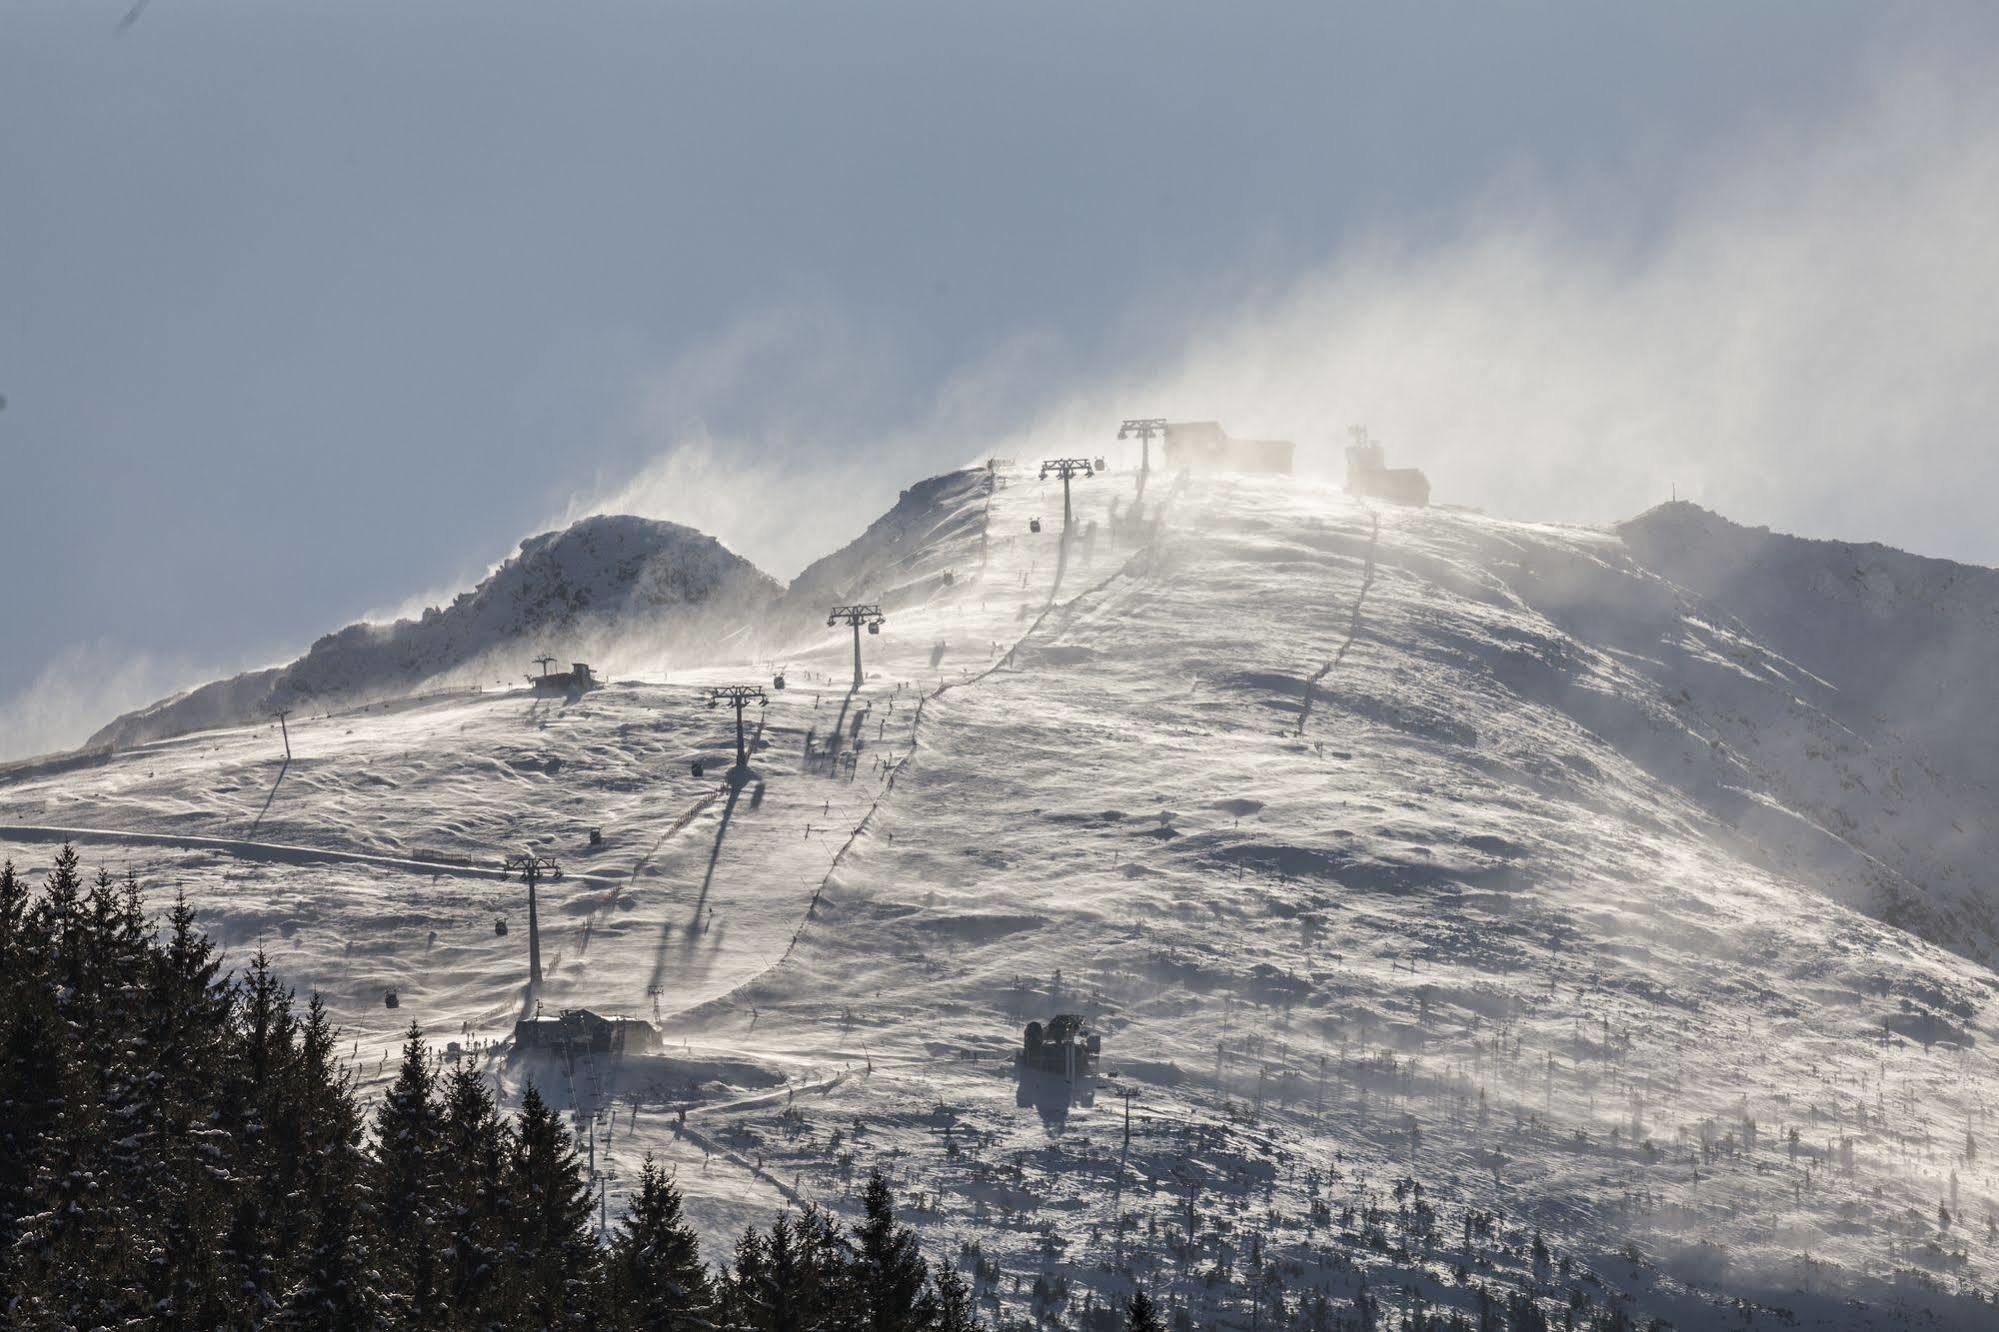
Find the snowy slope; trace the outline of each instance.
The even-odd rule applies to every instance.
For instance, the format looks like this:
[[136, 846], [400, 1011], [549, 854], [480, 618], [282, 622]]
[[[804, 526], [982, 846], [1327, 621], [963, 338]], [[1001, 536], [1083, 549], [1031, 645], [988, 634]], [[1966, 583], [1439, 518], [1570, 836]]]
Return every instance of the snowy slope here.
[[[289, 768], [267, 726], [210, 732], [0, 778], [0, 851], [42, 865], [62, 828], [126, 832], [83, 845], [87, 859], [183, 886], [238, 954], [261, 939], [297, 984], [328, 991], [370, 1084], [412, 1016], [441, 1040], [498, 1038], [526, 1005], [520, 887], [449, 868], [532, 843], [581, 875], [544, 890], [545, 1003], [658, 1016], [670, 1045], [665, 1058], [537, 1070], [490, 1058], [510, 1096], [531, 1072], [574, 1105], [615, 1197], [647, 1149], [672, 1162], [712, 1242], [788, 1197], [847, 1204], [874, 1163], [920, 1192], [936, 1233], [976, 1240], [1002, 1273], [994, 1305], [1025, 1317], [1036, 1275], [1067, 1276], [1066, 1326], [1136, 1278], [1191, 1303], [1202, 1326], [1272, 1325], [1240, 1282], [1251, 1250], [1279, 1264], [1290, 1308], [1306, 1287], [1468, 1309], [1468, 1279], [1537, 1291], [1557, 1316], [1571, 1284], [1685, 1327], [1906, 1325], [1990, 1326], [1995, 1178], [1991, 885], [1971, 848], [1990, 835], [1976, 771], [1951, 766], [1901, 729], [1856, 726], [1835, 664], [1761, 636], [1750, 610], [1667, 579], [1656, 550], [1611, 533], [1364, 505], [1293, 478], [1099, 478], [1077, 484], [1079, 537], [1061, 540], [1059, 484], [965, 473], [920, 487], [760, 633], [783, 648], [789, 686], [761, 711], [753, 782], [717, 783], [729, 716], [702, 706], [708, 684], [768, 680], [763, 663], [639, 675], [578, 699], [534, 699], [523, 690], [372, 706], [295, 725]], [[1085, 1011], [1106, 1035], [1105, 1076], [1086, 1105], [1013, 1071], [1020, 1022]], [[825, 629], [819, 600], [897, 598], [858, 694], [845, 687], [850, 639]], [[379, 862], [292, 863], [261, 845], [366, 850]], [[1942, 816], [1962, 823], [1964, 847], [1906, 832]], [[1537, 1231], [1571, 1275], [1535, 1272]]]
[[774, 653], [825, 635], [824, 621], [830, 606], [845, 603], [875, 603], [891, 618], [904, 608], [924, 604], [959, 577], [977, 574], [977, 557], [961, 569], [957, 563], [985, 553], [978, 541], [984, 529], [994, 479], [983, 470], [967, 470], [928, 478], [901, 492], [896, 504], [845, 547], [809, 565], [791, 583], [771, 616], [761, 625], [761, 638]]
[[388, 625], [356, 623], [323, 638], [290, 666], [257, 671], [210, 684], [119, 718], [92, 736], [85, 748], [134, 743], [263, 719], [275, 708], [340, 706], [414, 691], [424, 685], [475, 684], [495, 674], [511, 680], [539, 650], [566, 652], [602, 666], [605, 652], [653, 659], [705, 654], [707, 642], [745, 624], [780, 592], [775, 582], [710, 537], [681, 525], [627, 516], [599, 516], [522, 541], [519, 553], [449, 605]]

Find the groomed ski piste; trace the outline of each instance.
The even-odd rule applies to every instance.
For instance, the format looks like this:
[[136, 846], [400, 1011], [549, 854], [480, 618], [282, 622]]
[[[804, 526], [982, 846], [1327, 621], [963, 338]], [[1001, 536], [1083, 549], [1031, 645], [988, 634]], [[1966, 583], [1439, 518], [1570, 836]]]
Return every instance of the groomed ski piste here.
[[[1198, 1327], [1284, 1326], [1315, 1287], [1349, 1317], [1366, 1290], [1389, 1321], [1426, 1308], [1476, 1309], [1477, 1289], [1532, 1291], [1557, 1318], [1573, 1286], [1680, 1327], [1994, 1326], [1996, 1097], [1986, 790], [1928, 768], [1907, 743], [1841, 722], [1826, 682], [1636, 562], [1615, 533], [1367, 504], [1308, 478], [1113, 472], [1074, 482], [1075, 526], [1063, 534], [1061, 484], [1027, 470], [930, 481], [774, 615], [755, 659], [699, 670], [632, 674], [572, 697], [497, 689], [290, 718], [290, 763], [273, 725], [205, 731], [92, 758], [0, 769], [0, 853], [37, 872], [67, 837], [90, 868], [135, 869], [160, 905], [182, 890], [239, 967], [260, 944], [296, 990], [327, 996], [365, 1089], [385, 1085], [409, 1022], [482, 1063], [513, 1103], [528, 1077], [573, 1110], [612, 1217], [647, 1151], [672, 1167], [714, 1260], [743, 1226], [802, 1200], [849, 1209], [871, 1167], [888, 1172], [943, 1260], [979, 1273], [989, 1313], [1082, 1328], [1136, 1282], [1187, 1303]], [[641, 1016], [663, 1032], [660, 1056], [510, 1059], [513, 1023], [537, 1007]], [[1099, 1076], [1075, 1090], [1017, 1067], [1023, 1024], [1080, 1013], [1104, 1038]], [[566, 877], [540, 885], [544, 984], [527, 986], [525, 890], [494, 871], [522, 848], [559, 860]], [[850, 689], [850, 631], [822, 628], [818, 595], [883, 604], [889, 623], [862, 641], [867, 680]], [[757, 683], [750, 773], [732, 782], [733, 721], [708, 688]], [[1909, 831], [1955, 819], [1957, 844]]]

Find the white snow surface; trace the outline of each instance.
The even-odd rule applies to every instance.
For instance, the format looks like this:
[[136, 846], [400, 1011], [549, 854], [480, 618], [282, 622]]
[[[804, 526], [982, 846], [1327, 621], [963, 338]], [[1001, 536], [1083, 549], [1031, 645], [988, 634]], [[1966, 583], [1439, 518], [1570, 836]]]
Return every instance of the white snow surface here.
[[320, 639], [296, 662], [220, 680], [120, 717], [91, 736], [84, 747], [124, 746], [219, 726], [265, 720], [277, 708], [350, 705], [426, 690], [460, 689], [516, 681], [539, 651], [561, 651], [560, 667], [585, 659], [602, 669], [609, 650], [644, 654], [649, 661], [698, 659], [714, 639], [746, 626], [781, 590], [773, 580], [705, 534], [675, 523], [618, 515], [586, 518], [563, 530], [531, 537], [487, 578], [444, 608], [428, 607], [417, 620], [353, 624]]
[[[567, 700], [503, 689], [295, 713], [288, 766], [270, 725], [224, 729], [0, 770], [0, 852], [39, 868], [68, 829], [91, 864], [137, 869], [156, 899], [183, 888], [238, 965], [260, 942], [299, 991], [321, 990], [348, 1032], [362, 1084], [378, 1091], [412, 1018], [438, 1042], [500, 1042], [528, 1006], [523, 889], [490, 876], [502, 853], [531, 845], [572, 872], [542, 887], [544, 1005], [643, 1015], [665, 1032], [663, 1057], [536, 1067], [480, 1052], [510, 1100], [531, 1075], [573, 1108], [615, 1205], [648, 1150], [674, 1167], [711, 1253], [791, 1199], [851, 1207], [869, 1166], [889, 1170], [947, 1262], [970, 1239], [1003, 1271], [990, 1307], [1023, 1319], [1036, 1274], [1069, 1276], [1068, 1326], [1137, 1281], [1192, 1300], [1200, 1326], [1271, 1325], [1235, 1288], [1200, 1274], [1254, 1246], [1299, 1288], [1367, 1284], [1393, 1306], [1466, 1304], [1461, 1227], [1484, 1226], [1471, 1277], [1537, 1289], [1555, 1313], [1566, 1285], [1536, 1285], [1527, 1250], [1535, 1232], [1603, 1294], [1683, 1327], [1742, 1327], [1743, 1305], [1795, 1326], [1993, 1326], [1996, 1091], [1990, 796], [1979, 764], [1851, 703], [1840, 687], [1840, 643], [1784, 630], [1780, 595], [1682, 586], [1659, 521], [1643, 537], [1364, 504], [1299, 478], [1116, 474], [1076, 483], [1077, 536], [1062, 539], [1060, 483], [960, 473], [915, 487], [885, 523], [799, 582], [747, 662], [631, 674]], [[1018, 1078], [1012, 1059], [1023, 1021], [1081, 1011], [1106, 1041], [1093, 1099]], [[705, 706], [710, 685], [771, 682], [773, 657], [789, 683], [757, 712], [752, 781], [730, 786], [731, 714]], [[860, 690], [847, 690], [851, 638], [815, 603], [864, 598], [889, 606]], [[1174, 1253], [1192, 1219], [1199, 1239], [1186, 1269]]]

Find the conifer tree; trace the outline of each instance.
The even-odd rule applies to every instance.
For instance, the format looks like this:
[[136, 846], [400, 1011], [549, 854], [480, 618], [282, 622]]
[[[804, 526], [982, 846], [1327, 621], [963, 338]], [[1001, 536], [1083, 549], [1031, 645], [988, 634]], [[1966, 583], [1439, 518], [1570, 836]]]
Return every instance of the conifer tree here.
[[276, 1311], [290, 1278], [286, 1260], [297, 1251], [300, 1226], [295, 1216], [302, 1126], [297, 1122], [300, 1089], [293, 1084], [297, 1030], [291, 995], [271, 970], [267, 955], [259, 947], [241, 987], [242, 1053], [232, 1062], [233, 1080], [223, 1091], [237, 1114], [234, 1146], [238, 1172], [229, 1227], [220, 1253], [235, 1291], [251, 1318], [265, 1321]]
[[368, 1162], [363, 1147], [365, 1132], [362, 1115], [353, 1095], [350, 1075], [338, 1067], [335, 1055], [336, 1035], [320, 996], [313, 995], [301, 1026], [297, 1081], [302, 1127], [299, 1194], [306, 1227], [301, 1235], [297, 1275], [277, 1321], [286, 1326], [344, 1332], [376, 1326], [380, 1311], [380, 1275], [371, 1268], [364, 1183]]
[[976, 1332], [980, 1325], [975, 1312], [973, 1294], [969, 1286], [955, 1271], [948, 1267], [939, 1267], [934, 1276], [934, 1291], [936, 1314], [932, 1327], [938, 1332]]
[[47, 975], [46, 918], [37, 905], [32, 910], [28, 891], [9, 861], [0, 871], [0, 1242], [11, 1247], [19, 1231], [18, 1219], [31, 1209], [39, 1145], [53, 1124], [59, 1109], [58, 1086], [62, 1068], [61, 1020]]
[[380, 1204], [376, 1211], [381, 1276], [391, 1319], [416, 1328], [442, 1323], [444, 1302], [441, 1264], [442, 1117], [436, 1094], [435, 1069], [420, 1027], [413, 1020], [407, 1032], [398, 1076], [377, 1110], [370, 1190]]
[[508, 1265], [510, 1279], [516, 1283], [515, 1311], [540, 1328], [590, 1325], [595, 1316], [599, 1277], [597, 1248], [590, 1234], [591, 1199], [571, 1136], [531, 1082], [525, 1089], [506, 1178], [510, 1200]]
[[724, 1287], [724, 1321], [733, 1332], [840, 1332], [867, 1325], [863, 1302], [852, 1275], [850, 1251], [836, 1224], [820, 1210], [808, 1206], [799, 1216], [780, 1215], [765, 1235], [749, 1228], [737, 1245], [735, 1262]]
[[210, 1326], [235, 1321], [219, 1254], [234, 1177], [229, 1166], [241, 1108], [218, 1100], [217, 1091], [228, 1084], [234, 1001], [231, 987], [219, 976], [220, 962], [183, 898], [170, 910], [167, 941], [149, 957], [143, 1044], [146, 1062], [141, 1097], [131, 1117], [135, 1138], [148, 1163], [137, 1178], [125, 1182], [135, 1190], [135, 1202], [157, 1228], [158, 1248], [150, 1266], [148, 1294], [163, 1323]]
[[20, 946], [27, 915], [29, 895], [27, 885], [18, 876], [10, 858], [0, 865], [0, 980], [10, 976], [16, 966], [26, 963]]
[[509, 1131], [498, 1114], [495, 1098], [482, 1077], [469, 1063], [461, 1063], [447, 1076], [443, 1098], [443, 1221], [446, 1258], [446, 1287], [454, 1319], [462, 1326], [482, 1326], [499, 1303], [502, 1255], [507, 1243], [508, 1200], [506, 1174], [511, 1148]]
[[619, 1326], [653, 1332], [690, 1332], [714, 1327], [715, 1299], [709, 1274], [699, 1256], [697, 1238], [683, 1217], [681, 1194], [648, 1153], [642, 1165], [638, 1186], [609, 1254], [610, 1293], [616, 1304]]
[[78, 868], [79, 858], [73, 847], [65, 843], [57, 853], [40, 898], [30, 911], [37, 932], [46, 947], [50, 973], [62, 984], [74, 984], [79, 977], [81, 952], [80, 915], [82, 884]]
[[12, 1295], [8, 1326], [106, 1327], [126, 1325], [145, 1316], [151, 1302], [145, 1296], [145, 1237], [123, 1201], [118, 1184], [101, 1159], [110, 1130], [91, 1072], [73, 1046], [61, 1053], [54, 1118], [37, 1143], [37, 1164], [29, 1194], [33, 1210], [20, 1218], [6, 1285]]
[[864, 1215], [855, 1237], [854, 1279], [861, 1295], [866, 1327], [875, 1332], [915, 1332], [933, 1325], [937, 1306], [929, 1289], [928, 1268], [913, 1230], [895, 1221], [892, 1191], [879, 1170], [872, 1173], [864, 1193]]
[[1126, 1332], [1165, 1332], [1165, 1326], [1157, 1313], [1153, 1302], [1143, 1289], [1134, 1293], [1127, 1307]]

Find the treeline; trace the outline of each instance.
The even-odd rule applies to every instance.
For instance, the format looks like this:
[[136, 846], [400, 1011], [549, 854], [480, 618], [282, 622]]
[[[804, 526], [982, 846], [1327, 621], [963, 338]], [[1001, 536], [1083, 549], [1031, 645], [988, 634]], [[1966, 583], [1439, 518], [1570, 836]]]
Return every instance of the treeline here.
[[[0, 865], [0, 1328], [648, 1329], [652, 1332], [958, 1332], [983, 1326], [973, 1292], [951, 1266], [927, 1262], [879, 1173], [869, 1180], [855, 1225], [810, 1206], [743, 1233], [724, 1263], [705, 1262], [673, 1184], [648, 1158], [617, 1227], [600, 1238], [574, 1137], [531, 1085], [516, 1115], [502, 1114], [487, 1083], [466, 1063], [443, 1070], [412, 1025], [396, 1081], [371, 1112], [362, 1107], [319, 998], [299, 1006], [259, 951], [241, 977], [229, 976], [183, 900], [154, 925], [135, 877], [85, 880], [66, 846], [38, 893]], [[1497, 1298], [1478, 1286], [1475, 1307], [1402, 1317], [1412, 1331], [1547, 1332], [1551, 1326], [1628, 1332], [1624, 1310], [1575, 1297], [1553, 1323], [1526, 1293]], [[1142, 1292], [1110, 1309], [1093, 1302], [1067, 1322], [1037, 1301], [1036, 1325], [1185, 1332], [1196, 1325], [1187, 1304], [1157, 1310]], [[1363, 1278], [1339, 1308], [1322, 1289], [1264, 1326], [1372, 1331], [1393, 1318]], [[1000, 1274], [981, 1259], [974, 1266], [988, 1288]]]
[[502, 1115], [486, 1082], [466, 1064], [442, 1073], [413, 1025], [396, 1082], [371, 1116], [360, 1105], [325, 1008], [315, 996], [301, 1010], [259, 951], [241, 978], [230, 978], [183, 900], [155, 928], [135, 878], [83, 880], [74, 851], [65, 846], [38, 894], [8, 864], [0, 867], [0, 1302], [6, 1327], [395, 1328], [875, 1329], [956, 1332], [976, 1327], [970, 1291], [953, 1271], [931, 1270], [878, 1175], [866, 1187], [864, 1219], [851, 1229], [813, 1208], [746, 1232], [722, 1270], [705, 1266], [673, 1185], [650, 1160], [608, 1245], [595, 1236], [587, 1181], [570, 1132], [531, 1086], [517, 1116]]

